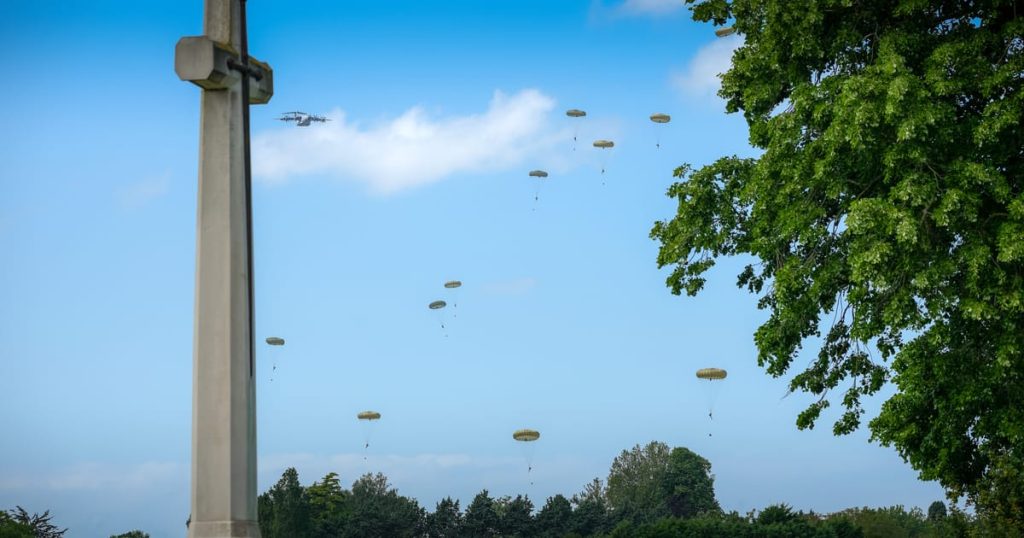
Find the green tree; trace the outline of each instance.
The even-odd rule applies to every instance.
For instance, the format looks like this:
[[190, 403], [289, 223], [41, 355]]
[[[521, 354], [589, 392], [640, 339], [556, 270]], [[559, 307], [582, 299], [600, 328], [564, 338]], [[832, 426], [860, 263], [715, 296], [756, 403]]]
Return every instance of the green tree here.
[[561, 538], [572, 530], [572, 506], [569, 500], [560, 494], [549, 497], [535, 518], [536, 535], [543, 538]]
[[610, 520], [605, 488], [600, 478], [594, 478], [591, 482], [585, 485], [583, 491], [574, 495], [571, 500], [573, 508], [571, 523], [572, 532], [581, 536], [588, 536], [605, 533], [610, 529]]
[[670, 514], [676, 517], [688, 518], [701, 514], [721, 511], [715, 496], [710, 461], [683, 447], [675, 447], [669, 455], [669, 465], [662, 482], [662, 491]]
[[518, 494], [515, 498], [503, 497], [496, 500], [494, 504], [498, 519], [498, 534], [503, 537], [515, 537], [522, 538], [533, 536], [533, 503], [528, 498]]
[[299, 482], [297, 471], [293, 468], [289, 468], [284, 471], [280, 480], [266, 492], [258, 497], [258, 512], [261, 534], [266, 538], [289, 538], [310, 536], [311, 530], [310, 507], [303, 488]]
[[415, 500], [399, 495], [396, 489], [392, 488], [385, 475], [379, 473], [362, 475], [352, 486], [351, 503], [351, 518], [347, 521], [343, 536], [350, 538], [373, 538], [386, 536], [396, 538], [419, 536], [424, 530], [425, 513]]
[[824, 336], [815, 361], [791, 379], [790, 388], [819, 396], [797, 419], [798, 428], [812, 427], [839, 389], [844, 410], [832, 428], [837, 435], [856, 430], [862, 417], [861, 396], [877, 393], [890, 378], [897, 390], [870, 424], [872, 439], [893, 447], [927, 480], [938, 480], [954, 500], [963, 494], [982, 511], [996, 511], [1005, 519], [1024, 527], [1024, 480], [1016, 480], [1024, 463], [1024, 111], [1023, 10], [1015, 0], [884, 1], [688, 0], [696, 20], [725, 24], [729, 19], [744, 40], [723, 76], [720, 93], [729, 112], [744, 112], [752, 145], [764, 151], [759, 158], [727, 157], [696, 170], [681, 165], [667, 194], [679, 201], [675, 218], [655, 224], [651, 236], [661, 242], [658, 266], [674, 266], [668, 281], [673, 293], [698, 294], [717, 258], [736, 255], [754, 257], [737, 279], [771, 315], [755, 334], [759, 362], [771, 376], [784, 376], [807, 338]]
[[898, 505], [885, 508], [874, 508], [848, 509], [841, 513], [862, 530], [864, 538], [892, 538], [918, 536], [938, 536], [938, 532], [929, 534], [930, 525], [925, 521], [923, 513], [918, 507], [908, 511], [902, 506]]
[[19, 522], [15, 520], [4, 511], [0, 511], [0, 538], [35, 538], [35, 533], [30, 525]]
[[116, 535], [113, 535], [109, 538], [150, 538], [150, 535], [140, 530], [133, 530], [128, 532]]
[[305, 494], [309, 506], [311, 523], [311, 536], [315, 538], [325, 538], [341, 536], [347, 522], [351, 516], [349, 502], [350, 492], [342, 488], [337, 474], [331, 471], [320, 482], [316, 482], [307, 488]]
[[52, 517], [47, 509], [43, 514], [33, 513], [31, 516], [25, 509], [20, 506], [16, 506], [14, 510], [9, 510], [6, 514], [7, 518], [17, 523], [30, 528], [34, 534], [34, 538], [62, 538], [68, 529], [61, 529], [50, 522]]
[[769, 505], [759, 512], [756, 518], [756, 522], [760, 525], [783, 524], [798, 519], [800, 515], [794, 512], [789, 505], [783, 503], [781, 504]]
[[459, 536], [461, 531], [462, 516], [459, 505], [459, 501], [447, 497], [436, 504], [435, 511], [426, 517], [426, 525], [427, 535], [431, 538], [455, 538]]
[[497, 536], [497, 531], [500, 524], [499, 517], [495, 508], [495, 502], [486, 489], [476, 495], [465, 511], [462, 528], [462, 536], [469, 538], [483, 538]]
[[618, 521], [629, 521], [635, 523], [648, 523], [670, 514], [664, 498], [663, 483], [669, 467], [670, 448], [664, 443], [654, 441], [642, 447], [638, 444], [630, 450], [624, 450], [612, 463], [607, 482], [606, 498], [613, 518]]
[[944, 520], [947, 515], [947, 510], [945, 504], [941, 501], [935, 501], [929, 505], [927, 516], [928, 521], [937, 522]]

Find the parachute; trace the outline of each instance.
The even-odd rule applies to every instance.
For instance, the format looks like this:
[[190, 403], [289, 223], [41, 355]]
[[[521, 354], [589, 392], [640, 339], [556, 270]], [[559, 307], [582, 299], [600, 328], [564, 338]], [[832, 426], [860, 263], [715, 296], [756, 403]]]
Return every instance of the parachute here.
[[727, 370], [716, 368], [704, 368], [697, 370], [696, 375], [699, 379], [714, 380], [721, 380], [727, 378]]
[[539, 198], [539, 191], [541, 187], [542, 180], [548, 177], [548, 173], [543, 170], [531, 170], [528, 175], [531, 177], [537, 178], [535, 190], [535, 205]]
[[[512, 433], [513, 439], [519, 443], [522, 450], [523, 456], [528, 465], [528, 476], [532, 471], [532, 464], [534, 452], [534, 442], [538, 440], [541, 434], [538, 431], [530, 429], [519, 429]], [[531, 486], [533, 484], [531, 479]]]
[[715, 30], [715, 35], [720, 38], [726, 37], [733, 34], [736, 31], [734, 27], [722, 27], [724, 28], [719, 28]]
[[369, 410], [357, 413], [357, 419], [363, 424], [364, 442], [364, 461], [367, 461], [367, 455], [374, 422], [379, 420], [382, 415], [378, 412]]
[[526, 442], [530, 442], [538, 440], [541, 434], [538, 431], [529, 429], [522, 429], [516, 430], [513, 434], [513, 438], [517, 441]]
[[[462, 282], [459, 280], [449, 280], [444, 283], [444, 288], [451, 290], [449, 294], [452, 300], [452, 304], [453, 308], [457, 309], [458, 289], [462, 286]], [[453, 315], [453, 317], [457, 317], [457, 310]]]
[[[656, 124], [665, 124], [670, 123], [671, 119], [670, 115], [662, 113], [655, 113], [650, 116], [650, 120]], [[658, 138], [656, 142], [656, 148], [660, 148], [660, 130], [659, 128]]]
[[[708, 381], [706, 389], [709, 413], [708, 414], [710, 420], [713, 420], [713, 410], [717, 393], [717, 381], [724, 380], [727, 376], [727, 371], [719, 368], [702, 368], [696, 371], [696, 378]], [[708, 436], [711, 437], [711, 432]]]
[[[608, 140], [600, 139], [593, 142], [593, 146], [602, 150], [610, 149], [614, 147], [614, 141]], [[601, 174], [605, 173], [607, 159], [607, 155], [602, 155], [602, 163]]]
[[[448, 304], [443, 300], [436, 300], [428, 304], [429, 309], [437, 312], [437, 317], [440, 324], [442, 330], [446, 330], [445, 323], [445, 319], [443, 310]], [[446, 338], [448, 333], [445, 333]]]
[[265, 341], [268, 345], [273, 346], [269, 354], [272, 362], [272, 371], [270, 380], [272, 383], [274, 374], [276, 371], [276, 366], [278, 353], [273, 348], [284, 346], [285, 342], [283, 338], [271, 336], [273, 337], [267, 337]]
[[[566, 111], [566, 115], [571, 118], [581, 118], [587, 115], [585, 111], [578, 109], [570, 109]], [[576, 149], [576, 145], [579, 128], [577, 122], [574, 126], [573, 147], [573, 151], [577, 150]]]

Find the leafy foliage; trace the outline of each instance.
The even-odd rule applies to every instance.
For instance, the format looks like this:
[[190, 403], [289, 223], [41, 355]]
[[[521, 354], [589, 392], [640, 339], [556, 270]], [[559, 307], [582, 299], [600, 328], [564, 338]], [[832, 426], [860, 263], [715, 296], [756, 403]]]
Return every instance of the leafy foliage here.
[[571, 524], [572, 532], [580, 536], [588, 536], [608, 532], [611, 523], [605, 488], [600, 479], [594, 478], [591, 482], [585, 485], [583, 491], [573, 496], [571, 502], [573, 509]]
[[673, 293], [697, 294], [705, 284], [704, 275], [721, 256], [746, 255], [757, 259], [739, 274], [738, 284], [758, 296], [758, 306], [771, 314], [755, 335], [759, 362], [772, 377], [786, 374], [807, 338], [823, 337], [816, 360], [790, 380], [790, 389], [819, 396], [796, 420], [799, 428], [811, 428], [839, 389], [843, 411], [832, 428], [839, 435], [858, 428], [863, 412], [861, 397], [877, 393], [889, 379], [899, 388], [870, 423], [873, 439], [894, 447], [927, 480], [938, 480], [954, 498], [964, 495], [982, 511], [992, 511], [1011, 524], [1024, 526], [1024, 341], [1024, 150], [1024, 11], [1016, 1], [688, 0], [696, 20], [725, 24], [729, 18], [745, 41], [721, 81], [727, 111], [744, 113], [752, 144], [764, 152], [758, 159], [727, 157], [696, 170], [681, 165], [667, 194], [680, 202], [675, 218], [656, 223], [650, 235], [661, 242], [658, 266], [674, 266], [667, 282]]
[[309, 536], [311, 531], [310, 507], [304, 489], [299, 482], [297, 471], [293, 468], [287, 468], [283, 474], [280, 480], [265, 493], [258, 497], [258, 511], [261, 534], [266, 538], [289, 538], [299, 536]]
[[35, 538], [35, 534], [32, 528], [27, 524], [16, 521], [12, 518], [4, 511], [0, 511], [0, 538]]
[[433, 513], [426, 516], [426, 525], [427, 535], [431, 538], [458, 538], [462, 522], [462, 515], [459, 506], [459, 501], [448, 497], [438, 502]]
[[476, 495], [466, 510], [463, 521], [462, 534], [468, 537], [484, 537], [497, 536], [500, 523], [499, 516], [495, 508], [494, 500], [485, 489]]
[[514, 498], [506, 496], [495, 501], [495, 511], [498, 515], [499, 522], [498, 535], [505, 537], [524, 537], [533, 535], [533, 504], [527, 496], [518, 495]]
[[415, 500], [399, 495], [396, 489], [392, 488], [384, 474], [365, 474], [353, 484], [351, 497], [352, 515], [347, 525], [343, 536], [355, 538], [386, 536], [398, 538], [418, 536], [424, 528], [425, 513]]
[[945, 504], [941, 501], [935, 501], [928, 507], [927, 516], [928, 521], [935, 522], [941, 521], [947, 517], [947, 510]]
[[150, 535], [140, 530], [133, 530], [128, 532], [116, 535], [113, 535], [109, 538], [150, 538]]
[[689, 449], [682, 447], [675, 447], [670, 453], [668, 467], [662, 481], [662, 490], [669, 513], [673, 516], [687, 518], [720, 511], [720, 507], [715, 497], [710, 462]]
[[536, 517], [536, 527], [538, 531], [536, 535], [542, 538], [560, 538], [569, 533], [572, 528], [572, 518], [573, 512], [571, 502], [559, 493], [554, 496], [549, 497], [544, 505], [538, 513]]
[[16, 506], [14, 510], [9, 510], [5, 515], [6, 518], [31, 530], [35, 538], [62, 538], [67, 529], [61, 529], [51, 523], [52, 517], [47, 509], [43, 514], [33, 513], [31, 516], [25, 509], [20, 506]]
[[351, 518], [351, 505], [350, 501], [351, 493], [342, 488], [339, 477], [336, 473], [330, 472], [322, 480], [311, 485], [305, 491], [305, 496], [308, 504], [311, 523], [311, 536], [317, 538], [324, 538], [342, 536], [347, 523]]
[[629, 450], [624, 450], [612, 463], [607, 482], [606, 496], [610, 510], [616, 520], [637, 523], [652, 522], [669, 515], [669, 510], [664, 501], [663, 482], [669, 468], [670, 448], [665, 443], [652, 442], [642, 447], [638, 444]]

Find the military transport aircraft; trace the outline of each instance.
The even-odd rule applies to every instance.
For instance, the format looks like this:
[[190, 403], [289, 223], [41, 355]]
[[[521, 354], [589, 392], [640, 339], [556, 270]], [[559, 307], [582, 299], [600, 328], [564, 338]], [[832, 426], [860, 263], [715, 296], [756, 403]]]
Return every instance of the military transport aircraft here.
[[299, 111], [285, 112], [279, 119], [281, 121], [292, 122], [296, 122], [296, 126], [303, 127], [308, 126], [313, 122], [325, 122], [330, 121], [327, 117], [307, 113]]

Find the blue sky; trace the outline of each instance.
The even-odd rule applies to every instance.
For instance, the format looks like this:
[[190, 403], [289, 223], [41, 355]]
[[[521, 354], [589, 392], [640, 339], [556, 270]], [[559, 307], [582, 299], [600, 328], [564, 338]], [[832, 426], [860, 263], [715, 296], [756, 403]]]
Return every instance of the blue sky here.
[[[722, 507], [743, 512], [779, 501], [820, 512], [865, 505], [925, 506], [943, 495], [937, 484], [920, 482], [892, 450], [868, 444], [866, 431], [835, 439], [828, 411], [816, 430], [799, 432], [792, 423], [810, 397], [785, 394], [786, 380], [769, 378], [756, 364], [752, 333], [766, 315], [733, 283], [743, 260], [724, 260], [699, 298], [672, 297], [655, 262], [657, 244], [647, 238], [653, 221], [672, 217], [676, 205], [663, 195], [677, 164], [704, 164], [724, 154], [753, 155], [742, 118], [728, 115], [713, 90], [738, 37], [716, 40], [710, 27], [693, 23], [679, 1], [411, 1], [293, 2], [249, 1], [250, 50], [276, 70], [274, 100], [252, 111], [258, 335], [285, 337], [284, 348], [259, 347], [258, 418], [261, 492], [293, 465], [307, 484], [333, 470], [348, 484], [365, 471], [384, 471], [399, 490], [430, 508], [445, 494], [467, 501], [484, 487], [496, 495], [528, 493], [538, 506], [553, 493], [572, 494], [606, 471], [619, 451], [654, 439], [693, 449], [711, 460]], [[0, 4], [0, 67], [5, 119], [0, 125], [0, 362], [0, 508], [49, 509], [72, 536], [104, 536], [138, 527], [156, 536], [180, 535], [188, 510], [192, 324], [199, 91], [172, 72], [176, 39], [202, 32], [202, 2], [16, 1]], [[693, 373], [705, 365], [727, 368], [710, 424], [707, 395]], [[447, 309], [447, 338], [426, 304], [445, 296], [444, 280], [463, 280], [456, 308]], [[532, 486], [511, 431], [523, 427], [539, 429]], [[274, 120], [289, 109], [325, 114], [334, 121], [301, 129]], [[357, 411], [380, 410], [365, 463]], [[536, 203], [530, 169], [549, 170]], [[589, 144], [596, 138], [614, 139], [616, 147], [602, 155]], [[647, 119], [655, 111], [672, 114], [672, 123], [657, 126]], [[566, 108], [585, 108], [589, 116], [576, 122], [563, 115]], [[882, 399], [868, 402], [871, 417]]]

